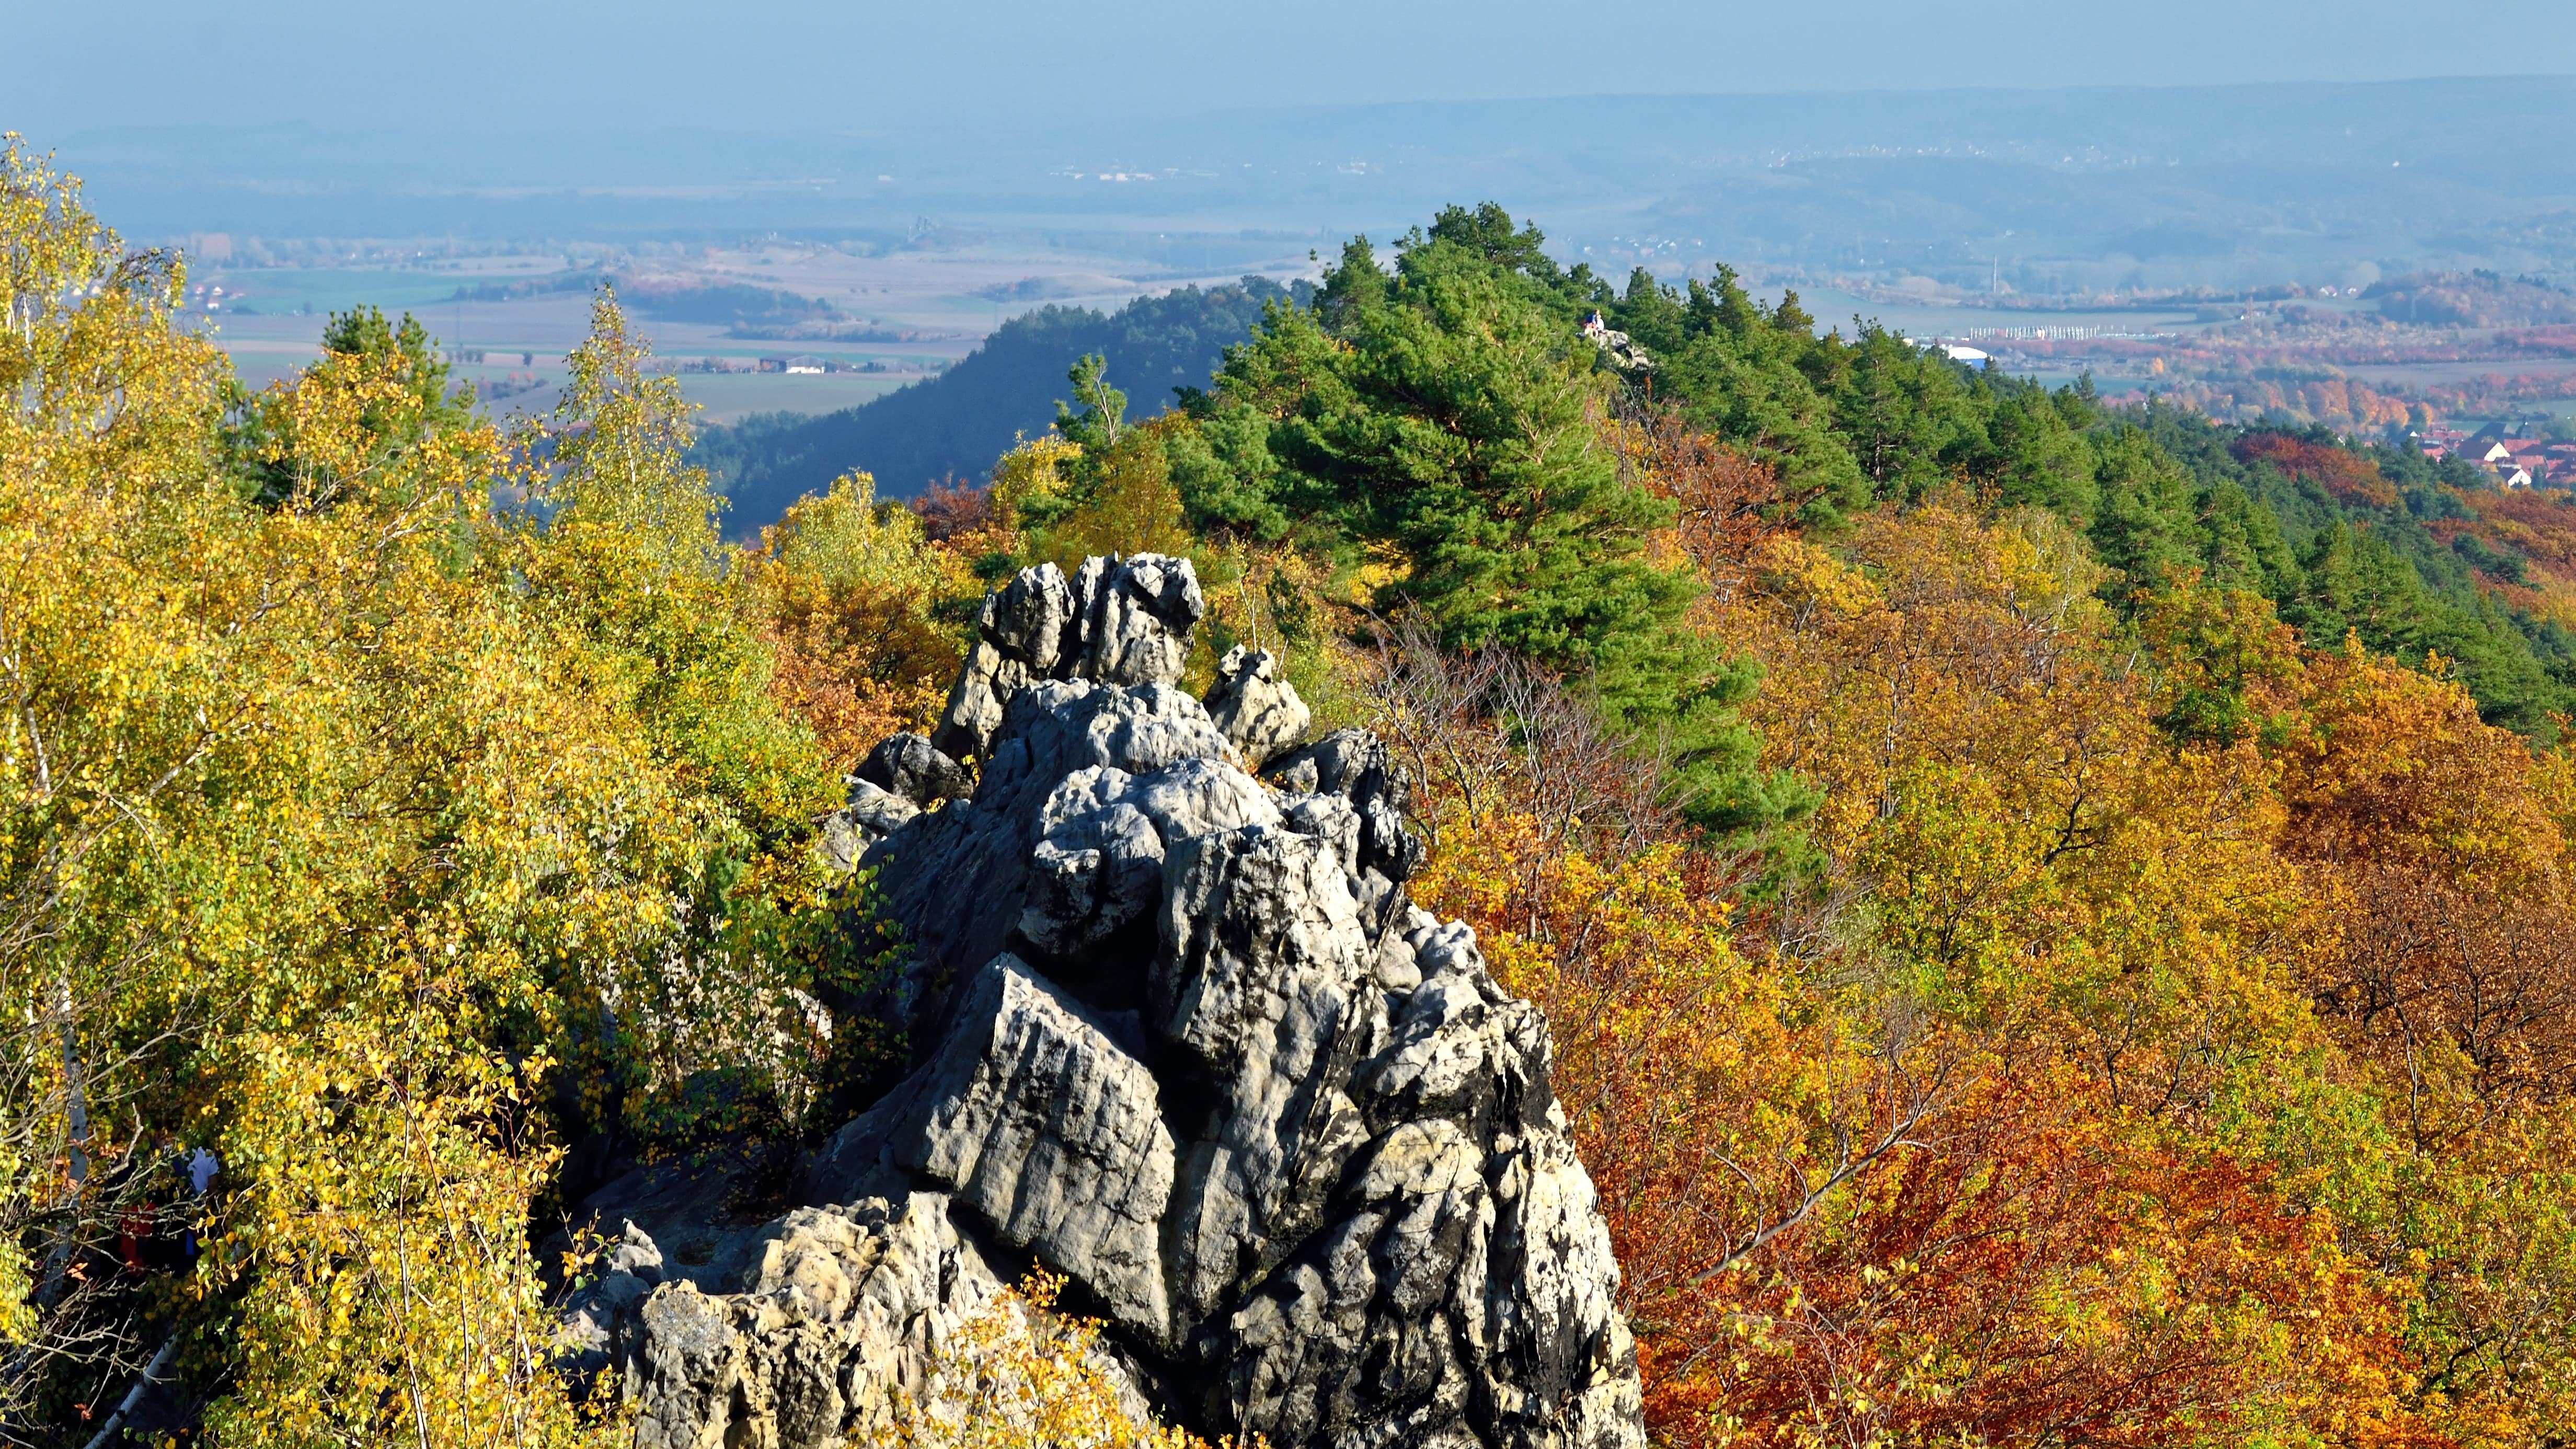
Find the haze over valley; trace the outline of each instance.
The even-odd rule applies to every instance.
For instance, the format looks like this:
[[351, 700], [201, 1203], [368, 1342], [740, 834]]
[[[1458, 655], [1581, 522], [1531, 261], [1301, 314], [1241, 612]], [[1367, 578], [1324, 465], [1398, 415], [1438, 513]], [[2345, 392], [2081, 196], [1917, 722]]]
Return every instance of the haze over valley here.
[[[492, 408], [548, 407], [598, 279], [633, 290], [641, 324], [708, 422], [846, 410], [949, 368], [1006, 320], [1046, 306], [1103, 311], [1174, 287], [1307, 278], [1352, 234], [1390, 242], [1446, 201], [1494, 199], [1545, 228], [1551, 255], [1617, 280], [1639, 265], [1676, 284], [1729, 265], [1761, 296], [1795, 290], [1823, 328], [1864, 318], [2056, 381], [2089, 372], [2105, 393], [2157, 391], [2230, 418], [2276, 410], [2350, 429], [2429, 411], [2455, 418], [2567, 416], [2576, 403], [2576, 349], [2530, 330], [2559, 320], [2549, 303], [2388, 311], [2447, 274], [2473, 289], [2576, 282], [2576, 81], [2514, 76], [2477, 82], [2472, 106], [2457, 81], [1575, 98], [1325, 106], [1009, 126], [860, 130], [416, 133], [214, 123], [183, 153], [150, 128], [74, 128], [57, 142], [141, 239], [187, 249], [200, 302], [247, 379], [273, 379], [312, 357], [327, 313], [359, 302], [421, 315]], [[1052, 396], [1018, 402], [1027, 429], [1046, 426]]]

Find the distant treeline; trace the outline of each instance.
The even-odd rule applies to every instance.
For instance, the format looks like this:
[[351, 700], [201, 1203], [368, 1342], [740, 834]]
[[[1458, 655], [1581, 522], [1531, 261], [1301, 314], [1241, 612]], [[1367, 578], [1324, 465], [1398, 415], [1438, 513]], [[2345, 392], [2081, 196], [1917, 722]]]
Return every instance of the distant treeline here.
[[1011, 320], [947, 373], [857, 407], [819, 416], [789, 413], [755, 414], [732, 427], [708, 430], [691, 455], [732, 501], [728, 528], [744, 535], [777, 518], [798, 496], [824, 490], [840, 474], [856, 467], [873, 472], [885, 497], [911, 496], [931, 482], [953, 476], [978, 479], [1017, 437], [1047, 432], [1070, 365], [1087, 354], [1103, 354], [1115, 383], [1141, 403], [1170, 400], [1174, 388], [1204, 386], [1220, 364], [1226, 345], [1246, 340], [1268, 302], [1308, 299], [1311, 286], [1299, 281], [1293, 291], [1265, 277], [1247, 276], [1236, 284], [1135, 299], [1111, 316], [1083, 308], [1048, 306]]
[[632, 312], [658, 320], [684, 323], [781, 326], [808, 320], [829, 320], [846, 315], [829, 302], [783, 290], [738, 283], [713, 283], [621, 275], [593, 267], [515, 281], [459, 287], [447, 300], [455, 302], [521, 300], [544, 295], [591, 291], [606, 283], [616, 289], [620, 302]]
[[2576, 296], [2536, 276], [2505, 277], [2491, 269], [2466, 272], [2418, 273], [2380, 282], [2363, 294], [2376, 300], [2381, 313], [2394, 321], [2472, 328], [2551, 326], [2576, 323]]

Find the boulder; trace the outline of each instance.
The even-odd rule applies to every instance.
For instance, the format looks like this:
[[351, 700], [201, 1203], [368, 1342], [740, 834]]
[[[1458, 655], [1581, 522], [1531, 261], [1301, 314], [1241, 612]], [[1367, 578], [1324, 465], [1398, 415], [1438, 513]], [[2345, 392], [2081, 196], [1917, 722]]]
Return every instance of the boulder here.
[[1080, 676], [1106, 683], [1128, 685], [1178, 682], [1184, 671], [1193, 628], [1205, 614], [1205, 602], [1190, 561], [1151, 553], [1125, 557], [1095, 557], [1086, 561], [1073, 583], [1074, 606], [1081, 625]]
[[972, 1210], [993, 1239], [1070, 1276], [1106, 1302], [1113, 1318], [1152, 1340], [1165, 1336], [1169, 1316], [1157, 1235], [1174, 1176], [1174, 1143], [1161, 1115], [1157, 1082], [1144, 1065], [1123, 1051], [1087, 1010], [1007, 954], [987, 965], [959, 1003], [954, 1026], [937, 1054], [908, 1088], [909, 1106], [889, 1134], [895, 1163], [949, 1189], [956, 1205]]
[[630, 1222], [596, 1283], [573, 1298], [564, 1339], [580, 1341], [574, 1356], [616, 1368], [623, 1397], [635, 1410], [635, 1443], [655, 1449], [816, 1449], [889, 1431], [896, 1397], [925, 1398], [938, 1348], [973, 1315], [988, 1310], [1002, 1285], [970, 1240], [957, 1233], [944, 1198], [917, 1192], [891, 1202], [875, 1198], [837, 1207], [795, 1209], [768, 1228], [736, 1279], [709, 1288], [687, 1278], [663, 1278], [660, 1250]]
[[[867, 847], [861, 863], [880, 869], [879, 886], [887, 913], [905, 927], [911, 950], [899, 976], [867, 1009], [909, 1027], [929, 1027], [940, 1017], [947, 983], [959, 981], [1013, 944], [1027, 911], [1039, 844], [1064, 815], [1049, 821], [1047, 805], [1065, 781], [1087, 770], [1113, 771], [1131, 780], [1185, 761], [1212, 762], [1228, 748], [1196, 699], [1170, 686], [1108, 687], [1076, 680], [1033, 685], [1014, 696], [972, 800], [952, 802]], [[1048, 894], [1068, 863], [1050, 856], [1043, 867], [1051, 883], [1041, 888], [1040, 916], [1067, 909], [1063, 897]], [[1136, 802], [1140, 810], [1182, 808], [1172, 790]], [[1235, 797], [1267, 797], [1258, 785], [1236, 772], [1237, 782], [1224, 786]], [[1029, 955], [1050, 955], [1050, 945], [1022, 940]], [[1128, 975], [1141, 983], [1141, 962]]]
[[971, 795], [973, 779], [966, 769], [919, 734], [904, 732], [889, 737], [873, 748], [855, 772], [856, 779], [923, 809], [941, 801]]

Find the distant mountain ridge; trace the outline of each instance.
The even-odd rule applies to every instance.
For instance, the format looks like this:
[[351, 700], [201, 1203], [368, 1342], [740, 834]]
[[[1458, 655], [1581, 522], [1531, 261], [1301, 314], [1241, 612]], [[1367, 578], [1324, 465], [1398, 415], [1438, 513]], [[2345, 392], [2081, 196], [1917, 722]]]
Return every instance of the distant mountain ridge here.
[[851, 468], [872, 472], [882, 497], [912, 497], [928, 484], [951, 476], [978, 479], [1017, 438], [1042, 433], [1052, 425], [1055, 401], [1067, 395], [1067, 368], [1088, 353], [1104, 354], [1110, 380], [1128, 394], [1139, 417], [1167, 409], [1177, 387], [1204, 385], [1222, 360], [1224, 348], [1247, 337], [1266, 305], [1300, 295], [1268, 278], [1248, 275], [1236, 284], [1136, 298], [1114, 314], [1061, 305], [1042, 307], [1006, 323], [972, 353], [939, 376], [850, 409], [817, 416], [787, 413], [756, 414], [731, 427], [708, 429], [691, 455], [731, 501], [728, 529], [745, 536], [774, 520], [800, 495], [821, 490]]

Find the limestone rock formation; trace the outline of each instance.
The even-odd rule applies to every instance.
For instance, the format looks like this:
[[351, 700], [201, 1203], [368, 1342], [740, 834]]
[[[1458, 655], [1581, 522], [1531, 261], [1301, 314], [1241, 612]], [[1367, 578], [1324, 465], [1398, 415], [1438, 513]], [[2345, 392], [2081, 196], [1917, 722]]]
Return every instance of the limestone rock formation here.
[[628, 1222], [598, 1281], [570, 1303], [564, 1337], [576, 1370], [618, 1372], [624, 1393], [637, 1406], [636, 1443], [644, 1449], [820, 1449], [886, 1426], [896, 1396], [923, 1393], [939, 1343], [993, 1301], [1002, 1284], [969, 1240], [958, 1233], [941, 1196], [919, 1193], [845, 1206], [795, 1209], [758, 1234], [722, 1291], [711, 1293], [667, 1263], [652, 1237]]
[[917, 808], [925, 808], [942, 801], [972, 794], [972, 778], [965, 769], [921, 735], [905, 732], [888, 737], [874, 748], [856, 771], [857, 779], [885, 793], [908, 801]]
[[[589, 1370], [616, 1369], [651, 1444], [805, 1444], [865, 1433], [893, 1387], [916, 1383], [931, 1338], [1029, 1263], [1066, 1275], [1073, 1308], [1098, 1315], [1152, 1412], [1209, 1434], [1258, 1433], [1280, 1448], [1622, 1449], [1643, 1444], [1637, 1372], [1603, 1220], [1550, 1091], [1547, 1024], [1493, 981], [1469, 929], [1413, 907], [1403, 885], [1422, 862], [1403, 772], [1376, 738], [1348, 729], [1295, 749], [1307, 712], [1265, 656], [1230, 655], [1211, 710], [1175, 687], [1203, 602], [1187, 561], [1148, 556], [1026, 570], [991, 598], [936, 741], [892, 742], [871, 757], [864, 849], [911, 957], [875, 1008], [909, 1027], [918, 1050], [910, 1076], [803, 1159], [793, 1212], [698, 1252], [703, 1266], [681, 1277], [637, 1227], [574, 1313], [566, 1342]], [[638, 1173], [590, 1200], [607, 1228], [646, 1209], [685, 1220], [651, 1173]], [[971, 796], [941, 768], [953, 752], [980, 762]]]
[[1581, 333], [1594, 344], [1603, 362], [1611, 368], [1632, 377], [1652, 372], [1656, 365], [1652, 357], [1625, 332], [1609, 328], [1598, 310], [1586, 314]]
[[949, 756], [984, 759], [1014, 695], [1027, 684], [1078, 677], [1111, 685], [1171, 684], [1182, 676], [1191, 632], [1206, 610], [1204, 598], [1188, 561], [1142, 553], [1129, 558], [1093, 557], [1070, 582], [1052, 563], [1024, 570], [1007, 586], [988, 597], [979, 620], [978, 641], [965, 660], [931, 744]]
[[1276, 675], [1278, 660], [1267, 651], [1250, 651], [1237, 645], [1219, 662], [1217, 682], [1205, 701], [1210, 717], [1251, 763], [1258, 765], [1301, 739], [1310, 724], [1310, 712], [1294, 689]]

